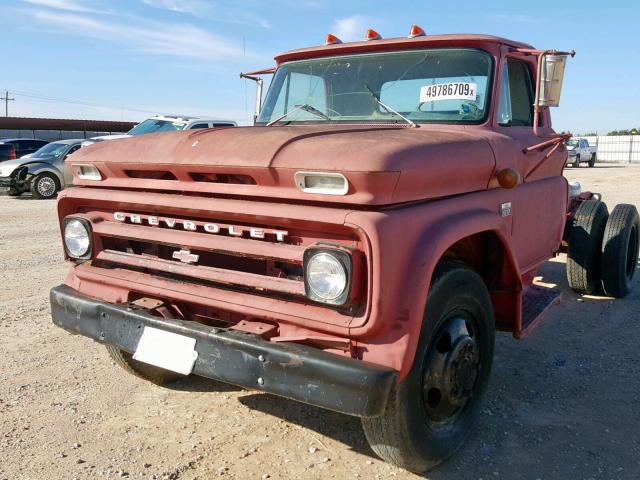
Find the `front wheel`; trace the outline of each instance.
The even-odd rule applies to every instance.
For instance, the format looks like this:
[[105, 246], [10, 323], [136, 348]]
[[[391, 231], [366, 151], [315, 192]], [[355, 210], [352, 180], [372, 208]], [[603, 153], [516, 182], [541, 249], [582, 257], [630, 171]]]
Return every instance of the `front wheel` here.
[[57, 177], [51, 173], [47, 172], [44, 172], [37, 175], [31, 182], [31, 192], [34, 197], [38, 199], [50, 199], [55, 197], [60, 188], [60, 183]]
[[112, 360], [119, 366], [129, 373], [140, 378], [148, 381], [157, 385], [164, 386], [177, 380], [185, 376], [157, 367], [133, 359], [133, 355], [112, 345], [106, 345], [106, 348]]
[[576, 155], [573, 166], [577, 168], [578, 167], [580, 166], [580, 155]]
[[488, 383], [493, 357], [495, 325], [492, 307], [487, 289], [478, 274], [468, 268], [444, 262], [438, 267], [428, 296], [421, 336], [411, 370], [407, 376], [392, 392], [385, 410], [382, 416], [362, 419], [363, 428], [368, 441], [375, 453], [385, 460], [413, 472], [422, 473], [444, 461], [462, 445], [469, 433], [479, 409], [480, 401]]

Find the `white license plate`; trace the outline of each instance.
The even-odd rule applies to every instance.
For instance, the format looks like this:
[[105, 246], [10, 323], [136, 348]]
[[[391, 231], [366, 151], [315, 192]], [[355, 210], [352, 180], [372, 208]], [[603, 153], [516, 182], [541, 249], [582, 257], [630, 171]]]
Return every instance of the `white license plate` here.
[[196, 339], [166, 331], [150, 327], [145, 327], [133, 357], [136, 360], [185, 375], [189, 375], [192, 371], [198, 354], [195, 350]]

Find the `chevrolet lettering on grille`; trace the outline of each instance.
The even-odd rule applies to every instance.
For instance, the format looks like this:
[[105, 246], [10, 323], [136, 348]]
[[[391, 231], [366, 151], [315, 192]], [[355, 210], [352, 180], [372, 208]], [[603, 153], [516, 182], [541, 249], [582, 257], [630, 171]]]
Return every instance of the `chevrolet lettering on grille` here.
[[266, 239], [268, 234], [274, 236], [277, 241], [283, 242], [289, 231], [252, 227], [194, 221], [165, 217], [121, 212], [114, 212], [113, 217], [116, 221], [125, 222], [128, 220], [133, 224], [143, 224], [151, 226], [161, 226], [171, 228], [176, 228], [179, 224], [184, 230], [197, 232], [198, 231], [214, 234], [220, 234], [227, 233], [232, 236], [239, 237], [247, 236], [256, 239]]

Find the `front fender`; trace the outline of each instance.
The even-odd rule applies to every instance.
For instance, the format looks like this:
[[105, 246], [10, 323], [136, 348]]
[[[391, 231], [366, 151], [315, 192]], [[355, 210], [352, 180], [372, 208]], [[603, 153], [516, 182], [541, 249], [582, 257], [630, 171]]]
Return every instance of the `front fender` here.
[[34, 177], [41, 173], [46, 172], [51, 173], [57, 177], [59, 182], [62, 187], [66, 186], [64, 180], [62, 173], [56, 168], [50, 164], [43, 162], [34, 162], [22, 165], [28, 169], [27, 174], [27, 180], [31, 181], [30, 180]]
[[392, 367], [399, 371], [401, 380], [411, 368], [421, 331], [426, 302], [433, 271], [449, 247], [466, 237], [485, 232], [493, 232], [502, 244], [505, 263], [519, 283], [518, 265], [511, 247], [511, 218], [504, 218], [498, 213], [500, 204], [508, 199], [508, 194], [503, 188], [490, 191], [472, 194], [383, 212], [352, 212], [347, 217], [348, 222], [366, 232], [370, 242], [370, 293], [372, 305], [370, 317], [365, 324], [351, 326], [350, 335], [357, 343], [361, 357], [365, 360]]

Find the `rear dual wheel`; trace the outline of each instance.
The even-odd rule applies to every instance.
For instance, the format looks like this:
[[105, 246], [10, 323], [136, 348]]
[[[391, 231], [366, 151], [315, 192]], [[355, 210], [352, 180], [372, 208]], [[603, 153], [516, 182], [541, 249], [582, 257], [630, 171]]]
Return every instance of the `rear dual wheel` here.
[[626, 296], [630, 291], [635, 273], [638, 267], [638, 252], [640, 244], [640, 220], [635, 206], [624, 204], [617, 205], [610, 215], [604, 202], [597, 200], [589, 200], [582, 203], [577, 210], [570, 228], [566, 270], [569, 286], [578, 293], [589, 294], [604, 292], [608, 295], [619, 298]]
[[493, 312], [488, 292], [480, 276], [468, 268], [446, 262], [437, 269], [428, 297], [422, 331], [412, 368], [408, 375], [391, 393], [385, 410], [382, 416], [362, 419], [363, 429], [371, 448], [384, 460], [416, 473], [422, 473], [440, 463], [451, 455], [461, 446], [468, 435], [478, 411], [481, 398], [486, 388], [492, 364], [495, 330]]
[[593, 199], [581, 203], [576, 211], [570, 227], [567, 257], [566, 272], [569, 285], [576, 293], [591, 294], [598, 292], [601, 287], [601, 259], [602, 241], [609, 214], [606, 203]]
[[640, 223], [638, 213], [635, 206], [626, 204], [618, 204], [610, 214], [604, 233], [602, 244], [602, 282], [605, 293], [614, 297], [621, 298], [629, 294], [638, 264], [638, 258]]

